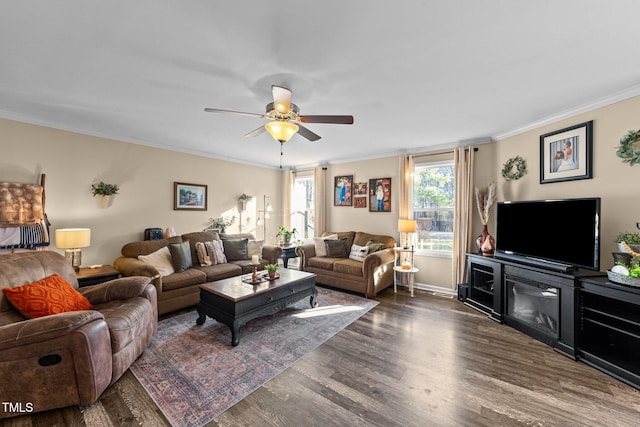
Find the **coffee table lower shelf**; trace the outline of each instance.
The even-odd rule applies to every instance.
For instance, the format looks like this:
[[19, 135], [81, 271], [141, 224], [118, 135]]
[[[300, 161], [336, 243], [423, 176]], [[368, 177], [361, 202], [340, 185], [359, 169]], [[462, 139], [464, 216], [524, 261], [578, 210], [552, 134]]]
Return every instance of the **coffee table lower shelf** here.
[[198, 317], [196, 321], [197, 326], [204, 324], [207, 316], [230, 327], [232, 336], [231, 345], [238, 346], [240, 337], [240, 328], [249, 321], [256, 318], [274, 314], [306, 297], [310, 297], [309, 303], [312, 308], [317, 307], [317, 290], [315, 286], [315, 275], [292, 270], [294, 277], [282, 277], [272, 282], [258, 285], [251, 285], [243, 282], [238, 278], [234, 278], [202, 285], [200, 293], [201, 300], [197, 307]]

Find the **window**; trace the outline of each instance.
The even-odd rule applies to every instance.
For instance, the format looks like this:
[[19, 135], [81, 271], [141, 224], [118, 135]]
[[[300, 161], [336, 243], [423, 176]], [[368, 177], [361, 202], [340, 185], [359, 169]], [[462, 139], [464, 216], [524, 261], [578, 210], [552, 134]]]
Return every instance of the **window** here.
[[294, 179], [293, 188], [291, 198], [291, 216], [290, 221], [291, 227], [297, 229], [296, 239], [310, 238], [314, 237], [314, 180], [313, 171], [307, 172], [297, 172]]
[[414, 183], [413, 206], [414, 218], [417, 222], [416, 233], [416, 249], [420, 252], [434, 254], [451, 255], [453, 250], [453, 238], [455, 195], [455, 171], [453, 161], [442, 161], [444, 162], [416, 163], [414, 171]]

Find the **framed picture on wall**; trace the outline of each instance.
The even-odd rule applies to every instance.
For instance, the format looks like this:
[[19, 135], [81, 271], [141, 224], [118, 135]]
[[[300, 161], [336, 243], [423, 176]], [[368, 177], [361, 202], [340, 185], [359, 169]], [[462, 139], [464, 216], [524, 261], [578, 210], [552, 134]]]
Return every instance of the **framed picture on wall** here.
[[355, 196], [353, 197], [354, 203], [354, 207], [357, 208], [366, 208], [367, 206], [367, 197], [366, 195], [364, 196]]
[[203, 185], [186, 183], [174, 182], [174, 210], [207, 210], [207, 185]]
[[540, 136], [540, 184], [592, 178], [592, 160], [593, 150], [592, 146], [593, 120], [546, 134]]
[[353, 202], [352, 200], [353, 182], [353, 175], [347, 175], [343, 176], [334, 176], [334, 206], [352, 206]]
[[368, 186], [367, 182], [356, 182], [354, 185], [354, 189], [353, 191], [354, 197], [359, 196], [367, 196], [367, 190]]
[[391, 212], [391, 178], [375, 178], [369, 180], [369, 212]]

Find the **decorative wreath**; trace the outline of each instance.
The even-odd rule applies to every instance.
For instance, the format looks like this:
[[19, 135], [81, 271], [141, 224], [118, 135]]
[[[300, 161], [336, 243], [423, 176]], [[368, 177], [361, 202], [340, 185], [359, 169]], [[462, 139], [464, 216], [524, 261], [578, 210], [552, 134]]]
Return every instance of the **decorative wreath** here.
[[506, 181], [516, 180], [520, 179], [526, 172], [526, 163], [524, 159], [519, 156], [509, 159], [503, 166], [502, 172], [502, 176]]
[[622, 138], [621, 138], [619, 147], [616, 153], [617, 156], [623, 159], [623, 162], [627, 162], [632, 166], [635, 164], [640, 164], [640, 144], [636, 145], [640, 140], [640, 130], [635, 131], [630, 131]]

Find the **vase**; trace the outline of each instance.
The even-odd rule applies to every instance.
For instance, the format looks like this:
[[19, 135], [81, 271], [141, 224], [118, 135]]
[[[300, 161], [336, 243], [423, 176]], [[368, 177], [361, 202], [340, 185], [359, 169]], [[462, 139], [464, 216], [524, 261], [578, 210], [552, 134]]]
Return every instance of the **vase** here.
[[483, 230], [481, 234], [477, 237], [476, 241], [478, 248], [478, 252], [479, 252], [486, 256], [492, 256], [495, 251], [495, 239], [489, 234], [487, 225], [483, 225]]

